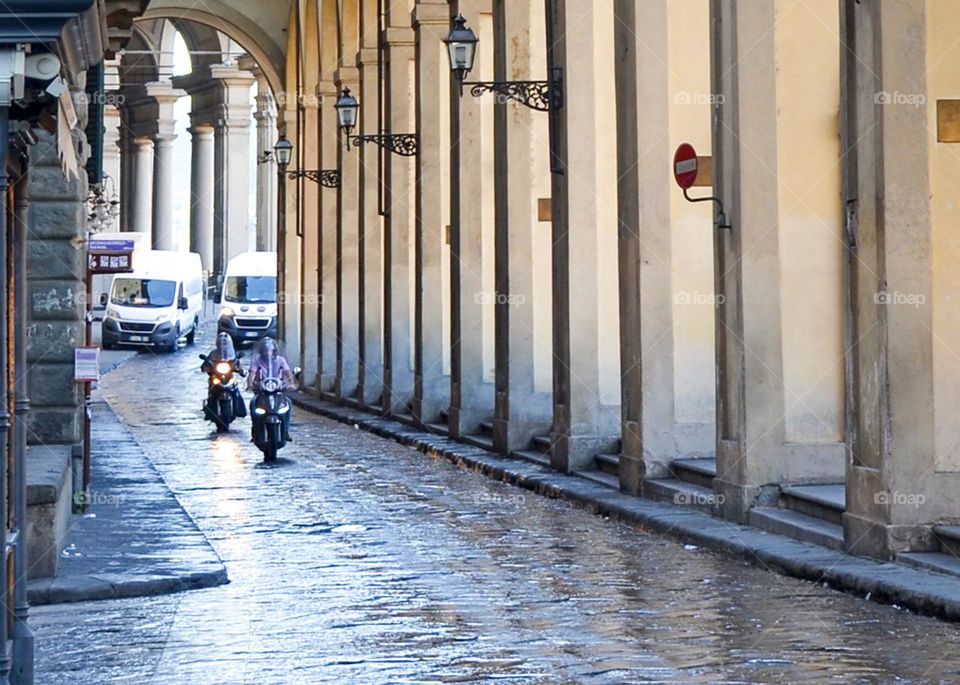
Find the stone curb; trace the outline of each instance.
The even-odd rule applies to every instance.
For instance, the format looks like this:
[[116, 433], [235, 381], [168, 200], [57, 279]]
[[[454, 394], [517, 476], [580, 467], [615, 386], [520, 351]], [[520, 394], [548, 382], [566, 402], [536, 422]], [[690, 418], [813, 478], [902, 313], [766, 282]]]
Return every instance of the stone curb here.
[[125, 577], [121, 575], [109, 574], [63, 579], [58, 578], [40, 579], [28, 582], [28, 601], [31, 606], [160, 595], [191, 590], [214, 587], [228, 583], [226, 569], [217, 571], [188, 573], [178, 576], [151, 576]]
[[960, 579], [916, 569], [900, 564], [859, 557], [716, 518], [698, 511], [629, 495], [578, 476], [562, 474], [528, 462], [506, 457], [364, 411], [333, 404], [301, 393], [291, 395], [295, 404], [305, 410], [404, 444], [435, 458], [443, 458], [459, 466], [551, 498], [569, 501], [593, 513], [636, 525], [644, 529], [744, 559], [755, 565], [787, 575], [811, 581], [882, 603], [892, 604], [924, 614], [960, 622]]

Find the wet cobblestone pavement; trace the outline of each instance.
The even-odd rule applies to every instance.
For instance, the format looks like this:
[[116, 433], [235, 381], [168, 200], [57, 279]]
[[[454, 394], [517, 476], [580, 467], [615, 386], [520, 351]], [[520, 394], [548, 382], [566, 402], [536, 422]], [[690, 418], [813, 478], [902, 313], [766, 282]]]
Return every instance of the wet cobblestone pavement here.
[[281, 466], [264, 468], [242, 420], [229, 435], [216, 437], [199, 412], [205, 382], [192, 349], [171, 357], [138, 356], [105, 378], [102, 390], [228, 567], [230, 585], [164, 596], [33, 608], [31, 620], [37, 634], [37, 682], [45, 684], [156, 683], [226, 684], [245, 683], [484, 683], [794, 682], [913, 683], [960, 682], [960, 627], [878, 605], [655, 536], [473, 474], [400, 445], [300, 411], [294, 417], [294, 443], [283, 450]]

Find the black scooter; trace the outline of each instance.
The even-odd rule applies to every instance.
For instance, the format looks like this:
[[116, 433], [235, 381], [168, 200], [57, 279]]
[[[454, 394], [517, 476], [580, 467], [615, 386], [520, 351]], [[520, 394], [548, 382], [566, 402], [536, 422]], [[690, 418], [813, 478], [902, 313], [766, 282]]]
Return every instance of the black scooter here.
[[208, 373], [208, 395], [203, 405], [205, 419], [214, 423], [218, 433], [228, 431], [231, 423], [237, 418], [243, 418], [246, 414], [245, 405], [236, 380], [235, 375], [245, 376], [245, 372], [240, 368], [238, 360], [230, 361], [223, 360], [215, 361], [202, 354], [198, 357], [204, 361], [202, 369]]
[[[264, 463], [275, 463], [278, 451], [286, 445], [284, 426], [292, 409], [292, 403], [285, 393], [286, 385], [281, 378], [267, 377], [262, 380], [253, 400], [252, 435], [253, 442], [264, 455]], [[298, 374], [300, 369], [295, 369], [293, 373]]]

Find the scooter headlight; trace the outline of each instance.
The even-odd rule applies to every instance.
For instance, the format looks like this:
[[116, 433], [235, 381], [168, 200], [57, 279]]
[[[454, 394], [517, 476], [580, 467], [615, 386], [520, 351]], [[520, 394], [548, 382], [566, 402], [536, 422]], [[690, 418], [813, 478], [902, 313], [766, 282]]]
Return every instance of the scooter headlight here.
[[213, 377], [211, 381], [213, 385], [219, 385], [220, 383], [220, 379], [217, 377]]
[[260, 407], [256, 407], [253, 412], [258, 415], [262, 415], [266, 414], [266, 410], [265, 409]]
[[220, 361], [222, 362], [217, 363], [215, 368], [216, 372], [222, 375], [228, 374], [232, 371], [232, 367], [230, 363]]

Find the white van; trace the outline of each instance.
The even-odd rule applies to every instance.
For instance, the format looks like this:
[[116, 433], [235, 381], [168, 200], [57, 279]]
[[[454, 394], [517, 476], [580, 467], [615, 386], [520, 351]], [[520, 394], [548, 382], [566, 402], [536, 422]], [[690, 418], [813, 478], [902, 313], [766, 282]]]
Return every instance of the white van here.
[[200, 325], [203, 305], [203, 278], [200, 254], [172, 251], [144, 251], [135, 255], [132, 273], [114, 275], [102, 327], [102, 347], [107, 350], [119, 344], [146, 346], [172, 351], [176, 350], [180, 339], [185, 336], [188, 344], [192, 344]]
[[231, 335], [236, 345], [246, 342], [255, 342], [265, 336], [277, 337], [277, 252], [249, 252], [238, 255], [230, 261], [225, 272], [221, 294], [218, 332], [225, 332]]

